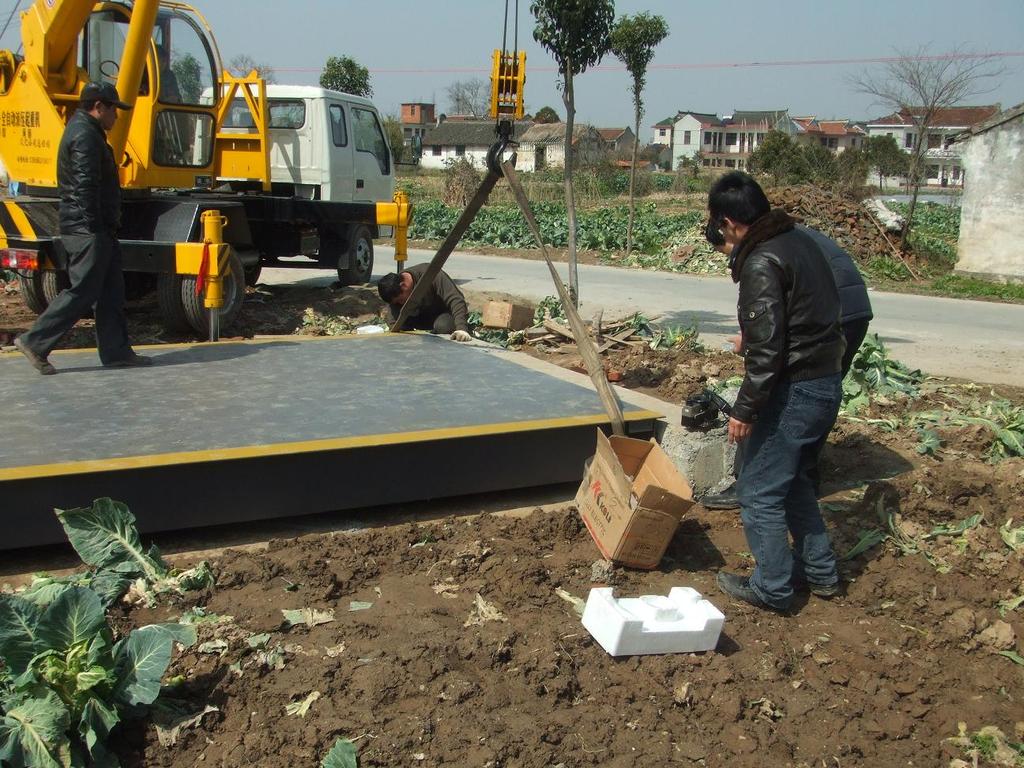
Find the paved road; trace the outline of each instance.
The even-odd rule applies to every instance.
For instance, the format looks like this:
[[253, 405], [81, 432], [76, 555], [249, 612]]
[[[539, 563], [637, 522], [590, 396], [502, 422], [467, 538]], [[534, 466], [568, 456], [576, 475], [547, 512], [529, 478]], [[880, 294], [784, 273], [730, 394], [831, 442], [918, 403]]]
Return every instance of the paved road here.
[[[878, 292], [870, 292], [876, 317], [871, 328], [882, 336], [897, 359], [933, 374], [961, 377], [981, 382], [1024, 385], [1024, 306]], [[735, 288], [728, 278], [692, 276], [600, 266], [580, 266], [581, 313], [589, 318], [600, 306], [607, 320], [638, 310], [666, 325], [687, 325], [695, 321], [706, 343], [716, 345], [735, 330]], [[445, 268], [464, 290], [510, 294], [536, 301], [555, 292], [544, 262], [456, 252]], [[311, 282], [327, 285], [337, 280], [334, 270], [265, 269], [261, 281], [269, 283]], [[377, 246], [375, 278], [393, 269], [393, 250]], [[430, 260], [432, 252], [412, 249], [409, 264]]]

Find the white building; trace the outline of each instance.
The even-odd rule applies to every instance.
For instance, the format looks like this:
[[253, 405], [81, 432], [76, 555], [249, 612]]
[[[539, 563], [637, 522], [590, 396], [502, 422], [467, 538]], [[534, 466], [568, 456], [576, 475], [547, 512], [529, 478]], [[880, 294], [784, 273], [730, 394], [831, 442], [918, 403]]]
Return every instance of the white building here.
[[481, 169], [486, 166], [486, 155], [489, 148], [497, 140], [494, 121], [453, 121], [441, 122], [426, 131], [422, 138], [422, 152], [419, 165], [424, 168], [443, 168], [445, 161], [465, 158]]
[[678, 170], [680, 158], [693, 158], [699, 151], [703, 156], [719, 150], [719, 129], [723, 126], [722, 120], [715, 114], [682, 111], [676, 115], [669, 132], [672, 150], [672, 170]]
[[793, 121], [798, 129], [794, 138], [801, 143], [812, 144], [820, 144], [836, 154], [841, 153], [847, 149], [862, 148], [867, 137], [867, 132], [861, 127], [846, 119], [834, 120], [820, 120], [814, 116], [809, 117], [794, 117]]
[[[530, 172], [548, 167], [565, 167], [565, 155], [564, 146], [566, 125], [562, 123], [534, 124], [519, 136], [517, 171]], [[572, 145], [574, 153], [574, 163], [590, 163], [607, 156], [608, 150], [605, 141], [598, 130], [590, 125], [574, 125]]]
[[[938, 110], [926, 135], [927, 146], [924, 158], [924, 175], [926, 184], [942, 186], [962, 186], [964, 177], [960, 146], [953, 144], [954, 137], [991, 118], [999, 112], [999, 105], [955, 107]], [[889, 136], [895, 139], [898, 145], [909, 154], [915, 149], [922, 108], [897, 112], [869, 122], [866, 127], [868, 136]]]
[[1020, 104], [971, 128], [966, 136], [951, 145], [962, 154], [962, 160], [970, 179], [962, 195], [957, 271], [990, 279], [1024, 281], [1024, 250], [1021, 245], [1024, 240], [1024, 104]]

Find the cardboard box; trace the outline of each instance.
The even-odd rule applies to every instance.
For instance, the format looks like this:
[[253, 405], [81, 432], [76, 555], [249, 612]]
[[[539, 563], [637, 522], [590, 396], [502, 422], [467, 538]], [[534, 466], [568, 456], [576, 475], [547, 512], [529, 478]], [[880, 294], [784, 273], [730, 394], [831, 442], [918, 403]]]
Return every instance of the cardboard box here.
[[576, 497], [577, 508], [604, 558], [635, 568], [650, 569], [657, 567], [682, 518], [694, 503], [691, 487], [657, 443], [616, 436], [608, 438], [597, 429], [597, 450], [588, 467]]
[[534, 310], [528, 306], [508, 302], [490, 301], [485, 305], [482, 315], [482, 325], [486, 327], [513, 330], [519, 330], [533, 326]]

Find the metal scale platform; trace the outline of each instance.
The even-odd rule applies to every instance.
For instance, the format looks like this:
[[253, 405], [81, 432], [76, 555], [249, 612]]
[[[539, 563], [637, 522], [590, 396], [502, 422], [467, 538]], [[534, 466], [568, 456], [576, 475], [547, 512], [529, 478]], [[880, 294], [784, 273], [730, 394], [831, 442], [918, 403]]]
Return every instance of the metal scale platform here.
[[[462, 344], [425, 334], [383, 334], [319, 339], [288, 338], [189, 345], [160, 345], [141, 350], [155, 359], [150, 369], [103, 369], [94, 350], [57, 351], [51, 357], [59, 375], [41, 378], [19, 353], [0, 355], [5, 414], [0, 451], [0, 550], [64, 541], [52, 509], [86, 505], [104, 495], [126, 502], [146, 532], [250, 521], [579, 480], [594, 446], [594, 429], [610, 423], [585, 375], [575, 384], [493, 348]], [[624, 403], [627, 431], [636, 437], [649, 437], [660, 414]]]

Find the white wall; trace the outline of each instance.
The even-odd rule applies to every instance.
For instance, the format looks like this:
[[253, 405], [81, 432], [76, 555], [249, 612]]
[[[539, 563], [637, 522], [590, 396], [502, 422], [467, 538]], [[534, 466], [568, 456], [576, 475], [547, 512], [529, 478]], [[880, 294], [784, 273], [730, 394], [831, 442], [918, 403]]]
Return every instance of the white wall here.
[[[460, 156], [456, 154], [454, 146], [441, 146], [441, 155], [433, 155], [431, 145], [424, 145], [422, 155], [420, 159], [420, 166], [424, 168], [432, 168], [439, 169], [444, 167], [444, 162], [448, 160], [458, 160]], [[486, 155], [489, 148], [483, 148], [467, 146], [463, 157], [473, 162], [477, 168], [486, 168]]]
[[[673, 142], [672, 149], [672, 171], [677, 170], [680, 156], [691, 157], [703, 149], [702, 145], [703, 135], [700, 121], [690, 115], [685, 115], [675, 122], [673, 127], [672, 138]], [[690, 142], [686, 143], [686, 132], [690, 133]]]
[[652, 128], [651, 139], [649, 143], [669, 145], [672, 139], [672, 126], [656, 126]]
[[1024, 116], [1019, 116], [1012, 121], [975, 136], [968, 141], [962, 158], [968, 178], [962, 201], [957, 271], [1024, 281], [1024, 185]]

